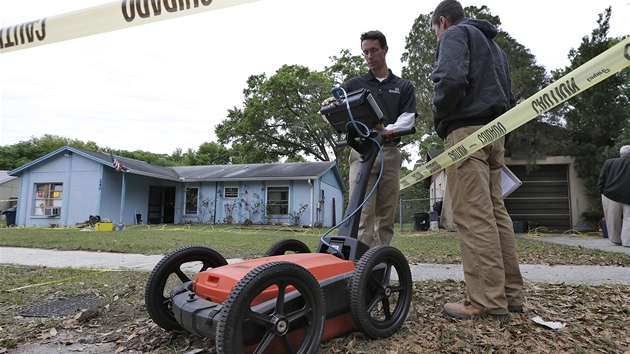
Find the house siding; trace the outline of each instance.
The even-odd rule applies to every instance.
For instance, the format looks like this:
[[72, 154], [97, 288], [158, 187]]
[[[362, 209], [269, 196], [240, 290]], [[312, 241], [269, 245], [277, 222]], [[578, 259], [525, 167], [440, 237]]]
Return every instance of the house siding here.
[[[148, 196], [150, 186], [162, 185], [161, 181], [157, 179], [148, 177], [127, 174], [116, 172], [112, 169], [104, 169], [102, 181], [102, 190], [99, 208], [95, 212], [104, 219], [129, 225], [135, 223], [135, 213], [138, 209], [145, 223], [148, 215]], [[124, 203], [121, 203], [123, 183], [123, 177], [125, 182]]]
[[[81, 221], [89, 220], [90, 213], [86, 211], [96, 210], [100, 200], [100, 192], [98, 183], [102, 172], [101, 165], [93, 161], [88, 160], [72, 155], [70, 159], [71, 163], [70, 173], [66, 173], [63, 189], [63, 204], [60, 217], [63, 225], [73, 225]], [[31, 187], [35, 186], [32, 182]], [[30, 200], [32, 201], [32, 192]]]
[[334, 223], [340, 223], [343, 217], [343, 205], [344, 199], [342, 193], [338, 193], [338, 189], [332, 185], [324, 181], [322, 181], [318, 197], [318, 203], [315, 207], [318, 213], [316, 220], [322, 222], [324, 227], [332, 227]]
[[[308, 181], [292, 181], [289, 194], [290, 199], [289, 208], [289, 213], [293, 213], [298, 211], [302, 205], [308, 205], [304, 211], [300, 215], [299, 225], [306, 225], [310, 226], [312, 223], [311, 215], [313, 202], [311, 197], [314, 188], [310, 185]], [[288, 221], [292, 223], [293, 219]]]
[[[98, 202], [97, 189], [89, 186], [91, 180], [98, 180], [100, 169], [100, 164], [68, 154], [68, 155], [59, 155], [30, 168], [26, 178], [21, 178], [17, 223], [21, 225], [40, 227], [74, 225], [84, 211], [94, 209]], [[61, 210], [60, 216], [33, 216], [34, 204], [35, 186], [42, 183], [63, 183]], [[82, 220], [87, 220], [90, 215], [85, 215]], [[73, 198], [77, 200], [76, 204], [72, 202]]]
[[[3, 180], [0, 183], [0, 211], [6, 210], [16, 204], [16, 200], [19, 194], [19, 186], [20, 180], [19, 178], [9, 177], [5, 173], [5, 171], [0, 171], [0, 180]], [[0, 215], [0, 219], [5, 219], [7, 215]]]
[[[102, 175], [102, 182], [101, 195], [99, 201], [99, 203], [94, 215], [98, 215], [103, 219], [108, 219], [112, 221], [119, 221], [121, 200], [122, 174], [115, 175], [113, 171], [107, 171], [103, 170]], [[124, 216], [124, 209], [123, 214]]]
[[[122, 162], [137, 169], [131, 168], [129, 172], [116, 172], [112, 167], [108, 155], [75, 148], [65, 147], [10, 172], [9, 176], [19, 176], [18, 208], [15, 222], [21, 226], [49, 227], [53, 224], [60, 226], [73, 226], [88, 221], [91, 215], [97, 215], [112, 222], [130, 225], [136, 222], [136, 211], [141, 214], [143, 223], [151, 222], [198, 223], [225, 223], [228, 219], [226, 206], [233, 205], [232, 222], [243, 223], [247, 219], [254, 223], [281, 222], [292, 222], [290, 214], [298, 210], [302, 204], [308, 205], [300, 216], [299, 225], [313, 226], [318, 221], [324, 227], [333, 226], [333, 221], [341, 221], [344, 186], [335, 164], [309, 163], [291, 165], [281, 164], [261, 164], [249, 166], [249, 171], [239, 178], [230, 174], [240, 172], [241, 166], [193, 166], [179, 169], [154, 166], [136, 160], [121, 158]], [[60, 216], [33, 216], [35, 186], [39, 183], [61, 183], [63, 187]], [[267, 188], [271, 186], [283, 186], [288, 188], [288, 214], [276, 216], [278, 220], [266, 219], [264, 208], [267, 197]], [[200, 206], [196, 215], [185, 215], [185, 187], [198, 187], [202, 199], [208, 199], [211, 207], [204, 211]], [[225, 198], [223, 192], [226, 187], [238, 187], [239, 193], [237, 198]], [[262, 204], [255, 212], [244, 205], [244, 200]], [[303, 169], [311, 176], [301, 176], [297, 172]], [[214, 178], [218, 181], [190, 181], [203, 178], [207, 179]], [[218, 169], [228, 171], [223, 175], [212, 171]], [[331, 202], [340, 203], [333, 208]], [[270, 177], [263, 177], [267, 171]], [[252, 178], [253, 174], [261, 178]], [[336, 215], [331, 214], [334, 208]]]

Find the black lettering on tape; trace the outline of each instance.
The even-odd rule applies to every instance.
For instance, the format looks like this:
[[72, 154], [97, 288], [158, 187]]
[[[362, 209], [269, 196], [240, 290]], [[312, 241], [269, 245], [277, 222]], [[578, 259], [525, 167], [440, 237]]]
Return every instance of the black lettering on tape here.
[[545, 103], [548, 107], [550, 107], [554, 105], [554, 101], [553, 103], [549, 95], [550, 94], [545, 94], [542, 96]]
[[39, 41], [43, 41], [45, 39], [46, 33], [46, 18], [45, 18], [41, 20], [41, 31], [39, 30], [36, 31], [37, 37]]
[[455, 147], [452, 151], [448, 152], [448, 155], [452, 160], [454, 162], [458, 160], [463, 158], [468, 155], [468, 151], [465, 147], [460, 145], [460, 146]]
[[565, 82], [560, 84], [554, 89], [549, 91], [549, 93], [546, 92], [542, 93], [537, 97], [532, 100], [531, 106], [534, 111], [538, 114], [542, 114], [561, 102], [556, 98], [558, 97], [565, 100], [579, 93], [581, 90], [575, 81], [575, 78], [571, 78]]
[[484, 146], [498, 139], [503, 136], [507, 133], [507, 129], [502, 123], [498, 122], [484, 130], [477, 135], [477, 137]]
[[629, 43], [625, 45], [624, 52], [624, 57], [629, 60], [630, 60], [630, 43]]
[[431, 161], [428, 165], [427, 163], [427, 170], [428, 170], [432, 173], [434, 173], [442, 169], [441, 165], [437, 162], [434, 160], [435, 161]]
[[37, 39], [39, 41], [43, 41], [46, 36], [46, 18], [38, 20], [31, 21], [17, 25], [4, 28], [0, 28], [0, 49], [32, 43]]
[[[142, 18], [148, 18], [152, 15], [151, 14], [150, 8], [147, 0], [142, 1], [136, 0], [136, 9], [139, 17]], [[152, 1], [153, 7], [153, 12], [155, 16], [159, 16], [161, 13], [161, 4], [159, 1]], [[157, 2], [157, 6], [156, 7], [156, 2]]]
[[213, 0], [121, 0], [121, 9], [123, 18], [128, 22], [133, 22], [136, 18], [136, 12], [139, 18], [148, 18], [152, 16], [160, 16], [162, 13], [162, 5], [167, 12], [172, 13], [179, 11], [189, 10], [192, 8], [197, 8], [200, 6], [210, 6]]
[[567, 98], [568, 97], [561, 92], [560, 91], [558, 87], [551, 91], [554, 91], [562, 100], [566, 100]]
[[610, 69], [606, 68], [595, 73], [589, 77], [587, 79], [588, 82], [590, 82], [599, 77], [606, 74], [610, 73]]

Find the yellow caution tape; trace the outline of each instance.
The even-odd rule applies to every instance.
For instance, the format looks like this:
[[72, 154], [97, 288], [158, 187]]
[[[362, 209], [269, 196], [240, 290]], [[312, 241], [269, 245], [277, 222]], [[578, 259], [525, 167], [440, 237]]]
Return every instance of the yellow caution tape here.
[[445, 151], [434, 159], [421, 166], [400, 180], [400, 190], [406, 188], [463, 159], [487, 145], [495, 141], [539, 115], [549, 110], [611, 76], [630, 65], [630, 36], [540, 91], [483, 127], [460, 142]]
[[121, 0], [61, 15], [39, 19], [6, 27], [0, 29], [0, 54], [9, 52], [97, 34], [150, 23], [224, 8], [256, 1], [259, 0]]
[[5, 291], [10, 292], [11, 292], [25, 289], [33, 287], [45, 286], [46, 285], [63, 282], [66, 281], [90, 276], [100, 274], [105, 272], [112, 271], [113, 270], [109, 270], [105, 269], [107, 270], [91, 271], [89, 272], [91, 273], [86, 274], [69, 277], [62, 279], [58, 279], [40, 283], [27, 285], [25, 286], [20, 287], [7, 290]]

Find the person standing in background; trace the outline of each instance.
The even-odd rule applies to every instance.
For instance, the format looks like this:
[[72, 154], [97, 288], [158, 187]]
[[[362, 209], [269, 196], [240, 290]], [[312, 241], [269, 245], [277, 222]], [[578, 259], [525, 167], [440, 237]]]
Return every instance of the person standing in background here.
[[626, 247], [630, 247], [630, 145], [621, 146], [620, 153], [620, 157], [606, 160], [600, 172], [598, 183], [598, 190], [601, 195], [603, 208], [609, 240], [616, 245], [622, 245]]

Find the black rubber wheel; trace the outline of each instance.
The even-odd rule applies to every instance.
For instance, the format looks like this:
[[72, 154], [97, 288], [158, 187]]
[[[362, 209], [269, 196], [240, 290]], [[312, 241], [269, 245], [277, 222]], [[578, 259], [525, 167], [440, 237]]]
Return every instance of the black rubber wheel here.
[[265, 256], [272, 256], [283, 255], [289, 253], [310, 253], [311, 251], [307, 245], [301, 241], [296, 239], [286, 239], [278, 241], [274, 244], [266, 251]]
[[155, 323], [160, 327], [166, 330], [176, 330], [181, 329], [181, 325], [174, 318], [171, 306], [170, 291], [176, 286], [189, 281], [199, 272], [212, 268], [216, 268], [228, 264], [223, 256], [215, 250], [205, 246], [186, 246], [171, 252], [159, 261], [150, 274], [146, 285], [145, 294], [145, 305], [150, 316]]
[[360, 259], [350, 280], [349, 290], [351, 314], [359, 330], [372, 338], [385, 338], [391, 336], [403, 325], [409, 310], [411, 301], [413, 284], [410, 270], [407, 260], [399, 250], [390, 246], [378, 246], [367, 251]]
[[[325, 302], [323, 292], [314, 276], [302, 266], [288, 262], [271, 262], [257, 267], [241, 279], [224, 302], [217, 326], [216, 339], [217, 352], [221, 354], [237, 354], [249, 352], [258, 353], [316, 353], [322, 338], [325, 321]], [[277, 297], [262, 304], [256, 304], [256, 298], [270, 288], [277, 290]], [[290, 291], [294, 288], [298, 292]]]

